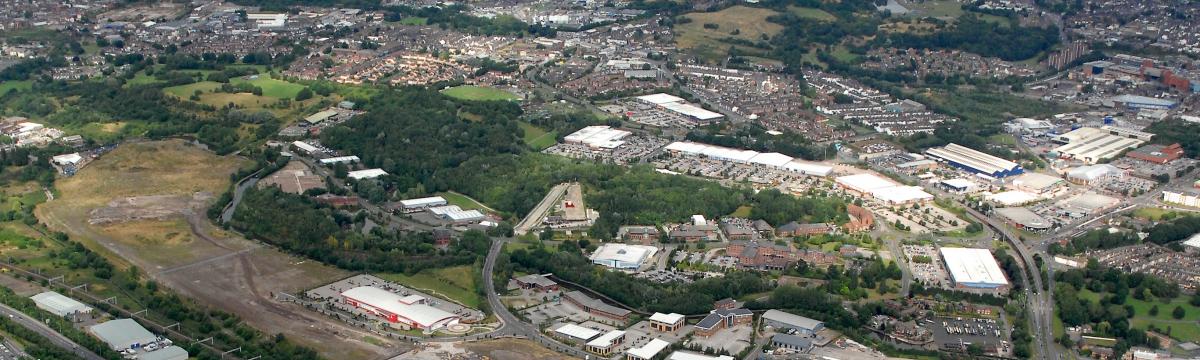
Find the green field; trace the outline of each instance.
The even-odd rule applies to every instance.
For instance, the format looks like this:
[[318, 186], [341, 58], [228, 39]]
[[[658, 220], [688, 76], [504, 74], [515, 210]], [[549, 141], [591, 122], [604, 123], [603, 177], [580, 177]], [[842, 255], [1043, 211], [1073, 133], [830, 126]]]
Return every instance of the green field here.
[[744, 205], [740, 206], [732, 213], [728, 216], [734, 217], [747, 218], [751, 215], [752, 207]]
[[426, 25], [428, 20], [427, 18], [421, 17], [406, 17], [394, 23], [405, 25]]
[[220, 87], [221, 83], [209, 81], [202, 81], [190, 84], [168, 87], [163, 89], [166, 93], [185, 99], [193, 95], [196, 90], [200, 90], [202, 92], [208, 92]]
[[464, 209], [472, 209], [490, 211], [492, 210], [483, 204], [465, 195], [453, 191], [438, 193], [437, 195], [446, 199], [448, 204], [458, 206]]
[[1135, 217], [1141, 218], [1153, 221], [1157, 221], [1161, 219], [1167, 214], [1171, 214], [1178, 215], [1174, 211], [1153, 207], [1141, 207], [1137, 209], [1131, 214]]
[[471, 266], [458, 266], [446, 268], [425, 270], [411, 276], [404, 274], [379, 274], [378, 276], [386, 280], [412, 287], [419, 290], [436, 292], [437, 295], [456, 301], [473, 308], [478, 309], [483, 300], [475, 290], [475, 277]]
[[823, 10], [814, 8], [794, 6], [789, 6], [787, 10], [791, 13], [801, 17], [823, 21], [836, 21], [837, 19], [835, 16]]
[[0, 95], [7, 93], [12, 90], [29, 90], [32, 86], [32, 80], [15, 81], [17, 80], [11, 80], [9, 81], [0, 82]]
[[522, 121], [517, 123], [524, 132], [523, 139], [525, 143], [535, 150], [539, 151], [555, 144], [557, 135], [556, 132], [548, 132], [531, 124]]
[[[1189, 304], [1187, 296], [1180, 296], [1168, 302], [1138, 300], [1131, 296], [1126, 299], [1126, 303], [1134, 308], [1135, 315], [1131, 318], [1130, 325], [1145, 330], [1151, 323], [1164, 332], [1169, 326], [1171, 330], [1170, 336], [1183, 341], [1200, 341], [1200, 309]], [[1093, 302], [1098, 302], [1100, 298], [1099, 294], [1083, 289], [1078, 292], [1080, 298]], [[1186, 310], [1186, 315], [1181, 319], [1172, 318], [1172, 311], [1177, 305]], [[1151, 307], [1158, 305], [1158, 313], [1155, 317], [1149, 314]]]
[[494, 88], [470, 85], [462, 85], [443, 90], [442, 93], [448, 96], [463, 100], [486, 101], [511, 100], [518, 100], [517, 96], [506, 91]]
[[[676, 35], [675, 40], [678, 48], [687, 51], [711, 61], [720, 60], [726, 56], [731, 45], [726, 39], [735, 39], [752, 43], [764, 42], [763, 36], [770, 38], [783, 30], [785, 26], [767, 21], [768, 17], [779, 14], [771, 9], [749, 7], [738, 5], [715, 12], [697, 12], [683, 15], [692, 21], [675, 25]], [[737, 45], [738, 49], [752, 56], [765, 54], [766, 50], [741, 45]]]
[[143, 70], [135, 74], [134, 78], [127, 80], [125, 85], [129, 86], [149, 84], [155, 83], [161, 81], [155, 76], [151, 75], [147, 75]]
[[243, 78], [230, 79], [231, 84], [248, 83], [263, 89], [262, 96], [272, 97], [280, 99], [288, 98], [289, 99], [294, 98], [305, 86], [281, 80], [274, 79], [261, 75], [251, 81]]

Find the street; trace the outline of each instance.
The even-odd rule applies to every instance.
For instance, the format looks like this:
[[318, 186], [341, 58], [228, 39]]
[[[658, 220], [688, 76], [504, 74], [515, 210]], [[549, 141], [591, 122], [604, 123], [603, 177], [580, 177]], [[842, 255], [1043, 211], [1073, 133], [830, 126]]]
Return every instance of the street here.
[[55, 345], [63, 349], [73, 353], [82, 358], [88, 360], [103, 360], [104, 358], [79, 345], [41, 322], [21, 312], [6, 305], [0, 304], [0, 316], [6, 316], [17, 323], [28, 329], [37, 333], [51, 341]]

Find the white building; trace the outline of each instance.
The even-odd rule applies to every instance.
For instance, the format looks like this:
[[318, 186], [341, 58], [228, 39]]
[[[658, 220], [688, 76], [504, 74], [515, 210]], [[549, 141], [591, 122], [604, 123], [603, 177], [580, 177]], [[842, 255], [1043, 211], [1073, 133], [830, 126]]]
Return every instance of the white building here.
[[554, 330], [555, 335], [561, 338], [573, 340], [580, 343], [585, 343], [595, 338], [601, 334], [601, 332], [597, 330], [581, 326], [574, 324], [568, 323]]
[[1192, 207], [1200, 207], [1200, 199], [1195, 192], [1183, 192], [1167, 191], [1163, 190], [1163, 201], [1165, 202], [1187, 206]]
[[78, 153], [67, 154], [57, 155], [52, 157], [52, 162], [60, 166], [66, 166], [78, 164], [84, 158]]
[[986, 199], [1005, 207], [1009, 207], [1018, 206], [1035, 202], [1042, 200], [1043, 199], [1034, 194], [1017, 190], [1011, 190], [985, 196]]
[[631, 349], [627, 351], [628, 359], [633, 360], [650, 360], [671, 345], [669, 342], [656, 338], [641, 347]]
[[302, 141], [294, 141], [291, 145], [299, 150], [307, 154], [313, 154], [319, 151], [317, 147]]
[[623, 139], [631, 135], [629, 131], [614, 129], [608, 126], [589, 126], [564, 137], [564, 143], [584, 145], [592, 149], [614, 149], [624, 144]]
[[86, 314], [91, 313], [92, 308], [76, 300], [53, 291], [47, 291], [32, 296], [31, 298], [37, 307], [47, 311], [57, 316], [63, 317], [78, 314]]
[[399, 201], [404, 212], [411, 212], [430, 207], [444, 206], [448, 204], [447, 200], [440, 196], [436, 196], [430, 197], [403, 200]]
[[1130, 149], [1134, 149], [1145, 142], [1137, 138], [1132, 138], [1114, 134], [1106, 130], [1088, 127], [1083, 127], [1056, 137], [1055, 141], [1066, 144], [1053, 149], [1053, 153], [1062, 158], [1079, 160], [1088, 163], [1094, 163], [1115, 157]]
[[480, 221], [485, 219], [486, 215], [478, 210], [465, 210], [456, 205], [448, 205], [444, 206], [428, 207], [428, 211], [438, 217], [455, 223], [464, 223]]
[[358, 156], [340, 156], [338, 157], [333, 157], [321, 159], [320, 163], [324, 165], [330, 165], [340, 163], [350, 163], [359, 162], [360, 160]]
[[592, 254], [590, 258], [594, 264], [601, 265], [616, 269], [637, 269], [647, 260], [653, 257], [657, 253], [658, 248], [652, 246], [640, 245], [633, 245], [614, 243], [607, 243], [602, 245]]
[[701, 123], [709, 122], [721, 119], [724, 115], [704, 109], [698, 106], [690, 104], [684, 99], [672, 95], [661, 93], [656, 94], [646, 95], [637, 97], [638, 100], [655, 105], [669, 111]]
[[953, 282], [958, 288], [993, 289], [998, 290], [1007, 288], [1008, 282], [1004, 274], [989, 249], [969, 248], [959, 248], [941, 247], [940, 253]]
[[379, 288], [368, 286], [360, 286], [342, 292], [343, 302], [348, 305], [353, 306], [380, 317], [391, 323], [407, 326], [414, 329], [423, 329], [434, 330], [450, 325], [457, 324], [460, 318], [458, 315], [427, 305], [425, 298], [417, 295], [403, 296]]
[[371, 179], [379, 177], [388, 174], [387, 172], [381, 169], [376, 168], [372, 169], [351, 171], [346, 175], [350, 178], [356, 180]]
[[835, 178], [838, 184], [848, 191], [864, 195], [868, 195], [880, 201], [893, 205], [908, 204], [929, 201], [933, 200], [933, 196], [919, 187], [913, 186], [905, 186], [888, 179], [870, 173], [854, 174]]
[[702, 157], [717, 160], [773, 168], [806, 175], [825, 177], [832, 173], [833, 167], [818, 163], [801, 160], [779, 153], [761, 153], [751, 150], [743, 150], [692, 142], [674, 142], [663, 148], [675, 156], [687, 156]]
[[156, 336], [132, 319], [116, 319], [92, 326], [88, 329], [91, 333], [102, 341], [109, 345], [112, 350], [118, 351], [126, 349], [136, 349], [158, 341]]

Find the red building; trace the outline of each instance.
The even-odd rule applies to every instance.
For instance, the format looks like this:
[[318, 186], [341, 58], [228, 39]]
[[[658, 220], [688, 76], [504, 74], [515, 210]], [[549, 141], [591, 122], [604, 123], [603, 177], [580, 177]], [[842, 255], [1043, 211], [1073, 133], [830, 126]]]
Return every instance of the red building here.
[[1152, 144], [1143, 146], [1128, 153], [1126, 157], [1159, 164], [1165, 164], [1183, 157], [1184, 153], [1180, 144], [1174, 142], [1174, 144], [1163, 146], [1165, 145]]

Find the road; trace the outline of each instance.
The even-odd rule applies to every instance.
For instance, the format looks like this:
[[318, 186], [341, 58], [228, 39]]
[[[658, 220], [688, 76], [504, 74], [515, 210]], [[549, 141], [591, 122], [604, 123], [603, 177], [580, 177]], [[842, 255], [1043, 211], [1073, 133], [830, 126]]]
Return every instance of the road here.
[[1004, 238], [1014, 249], [1032, 278], [1030, 283], [1025, 286], [1025, 296], [1032, 327], [1033, 347], [1041, 359], [1049, 359], [1056, 360], [1060, 358], [1059, 350], [1054, 341], [1052, 328], [1054, 303], [1052, 297], [1052, 291], [1041, 291], [1043, 287], [1040, 271], [1036, 266], [1032, 256], [1032, 250], [1028, 249], [1026, 245], [1002, 223], [969, 207], [964, 207], [968, 214], [990, 227]]
[[527, 216], [520, 221], [514, 229], [515, 235], [523, 235], [527, 233], [540, 223], [545, 216], [553, 207], [557, 201], [564, 195], [569, 184], [563, 183], [554, 186], [548, 193], [530, 212]]
[[243, 197], [245, 190], [257, 184], [258, 180], [258, 172], [243, 179], [236, 185], [232, 199], [223, 210], [220, 219], [221, 223], [227, 223], [231, 220], [238, 205]]
[[0, 304], [0, 316], [8, 316], [17, 323], [30, 330], [35, 332], [51, 341], [55, 345], [60, 348], [68, 351], [86, 360], [104, 360], [104, 358], [77, 344], [68, 338], [39, 321], [21, 312], [6, 305]]

